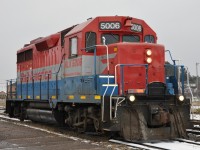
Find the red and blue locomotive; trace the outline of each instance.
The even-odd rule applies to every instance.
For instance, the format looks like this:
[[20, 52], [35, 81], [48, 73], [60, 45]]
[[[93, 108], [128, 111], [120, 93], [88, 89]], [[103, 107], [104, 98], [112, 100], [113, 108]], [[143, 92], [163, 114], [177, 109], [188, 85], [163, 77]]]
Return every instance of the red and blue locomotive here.
[[[16, 82], [12, 80], [8, 82], [8, 91], [6, 105], [6, 111], [10, 117], [16, 117], [21, 120], [28, 119], [35, 121], [50, 122], [54, 122], [71, 127], [80, 131], [94, 131], [99, 132], [108, 131], [117, 133], [126, 140], [142, 140], [165, 139], [177, 137], [187, 137], [185, 129], [189, 126], [190, 102], [184, 96], [184, 76], [181, 77], [182, 81], [180, 84], [177, 80], [179, 76], [175, 70], [179, 67], [184, 70], [183, 66], [177, 66], [176, 64], [170, 65], [173, 69], [174, 73], [170, 75], [166, 75], [166, 68], [169, 67], [165, 63], [165, 49], [163, 45], [157, 44], [157, 37], [155, 32], [142, 20], [134, 18], [121, 16], [110, 16], [108, 17], [101, 17], [91, 18], [80, 24], [72, 26], [59, 32], [46, 37], [38, 38], [32, 41], [17, 52], [17, 77]], [[11, 90], [14, 84], [16, 84], [16, 92]]]

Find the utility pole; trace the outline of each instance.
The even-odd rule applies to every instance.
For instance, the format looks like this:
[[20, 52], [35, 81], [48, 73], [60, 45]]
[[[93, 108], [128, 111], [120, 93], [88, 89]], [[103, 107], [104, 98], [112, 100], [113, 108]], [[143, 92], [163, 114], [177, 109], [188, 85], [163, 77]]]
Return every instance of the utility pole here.
[[199, 76], [198, 75], [198, 66], [200, 63], [196, 63], [196, 78], [197, 90], [197, 99], [199, 99], [198, 92], [199, 81], [198, 80]]

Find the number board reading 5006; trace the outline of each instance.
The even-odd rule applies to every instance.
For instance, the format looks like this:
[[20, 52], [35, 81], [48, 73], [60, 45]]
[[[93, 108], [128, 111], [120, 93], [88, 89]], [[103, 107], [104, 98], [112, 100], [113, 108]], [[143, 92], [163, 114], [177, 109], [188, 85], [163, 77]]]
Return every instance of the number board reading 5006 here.
[[99, 26], [100, 30], [120, 30], [121, 28], [121, 23], [119, 22], [100, 22]]

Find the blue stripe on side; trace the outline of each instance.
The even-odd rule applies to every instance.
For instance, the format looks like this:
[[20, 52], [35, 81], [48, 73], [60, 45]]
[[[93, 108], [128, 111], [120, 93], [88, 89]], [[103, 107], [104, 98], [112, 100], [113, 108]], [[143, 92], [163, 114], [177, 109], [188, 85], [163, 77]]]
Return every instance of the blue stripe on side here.
[[[99, 75], [95, 76], [86, 76], [70, 77], [59, 80], [58, 81], [58, 99], [53, 101], [62, 102], [68, 102], [73, 103], [71, 102], [84, 103], [99, 103], [102, 101], [100, 100], [95, 100], [95, 95], [98, 95], [103, 96], [106, 86], [104, 85], [103, 87], [103, 84], [107, 84], [109, 79], [105, 76], [103, 77]], [[18, 98], [22, 95], [21, 99], [39, 99], [36, 97], [41, 95], [40, 99], [43, 100], [48, 100], [48, 96], [50, 99], [52, 96], [56, 96], [56, 81], [49, 81], [49, 97], [48, 94], [48, 83], [47, 81], [43, 81], [42, 83], [41, 81], [41, 89], [40, 86], [40, 82], [35, 82], [34, 85], [34, 91], [33, 88], [33, 84], [31, 83], [23, 83], [21, 88], [21, 84], [17, 83], [17, 94]], [[113, 87], [109, 87], [106, 96], [110, 95], [113, 89]], [[110, 84], [114, 84], [114, 77], [111, 77], [109, 81]], [[113, 95], [118, 95], [118, 86], [115, 90]], [[86, 96], [86, 99], [82, 99], [79, 97], [83, 95]], [[74, 99], [69, 99], [70, 94], [74, 96]]]
[[[104, 96], [103, 95], [104, 93], [107, 87], [108, 86], [104, 86], [109, 83], [110, 84], [114, 84], [115, 82], [115, 78], [112, 76], [109, 77], [104, 75], [98, 75], [97, 78], [97, 91], [98, 95]], [[114, 87], [113, 86], [109, 86], [105, 95], [108, 96], [110, 96]], [[113, 94], [115, 96], [119, 95], [118, 94], [118, 87], [116, 87]]]
[[[41, 89], [40, 86], [40, 82], [35, 82], [33, 87], [33, 83], [23, 83], [22, 85], [18, 83], [17, 86], [17, 98], [21, 97], [21, 99], [36, 99], [36, 97], [41, 95], [41, 100], [48, 100], [48, 96], [50, 99], [52, 96], [56, 96], [56, 81], [49, 81], [49, 89], [48, 86], [48, 82], [44, 81], [46, 82], [42, 81], [44, 82], [41, 82]], [[60, 94], [60, 90], [61, 80], [59, 80], [58, 83], [58, 97]]]

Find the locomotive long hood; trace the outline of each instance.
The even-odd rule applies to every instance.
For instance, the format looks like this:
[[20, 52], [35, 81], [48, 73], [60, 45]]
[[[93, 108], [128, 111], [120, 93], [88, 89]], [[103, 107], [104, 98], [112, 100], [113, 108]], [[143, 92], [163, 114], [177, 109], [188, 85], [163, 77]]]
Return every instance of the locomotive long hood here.
[[47, 37], [41, 39], [36, 42], [38, 43], [35, 43], [35, 45], [38, 51], [46, 50], [51, 48], [55, 46], [56, 46], [57, 43], [59, 39], [60, 35], [61, 34], [56, 33], [58, 34], [54, 34]]

